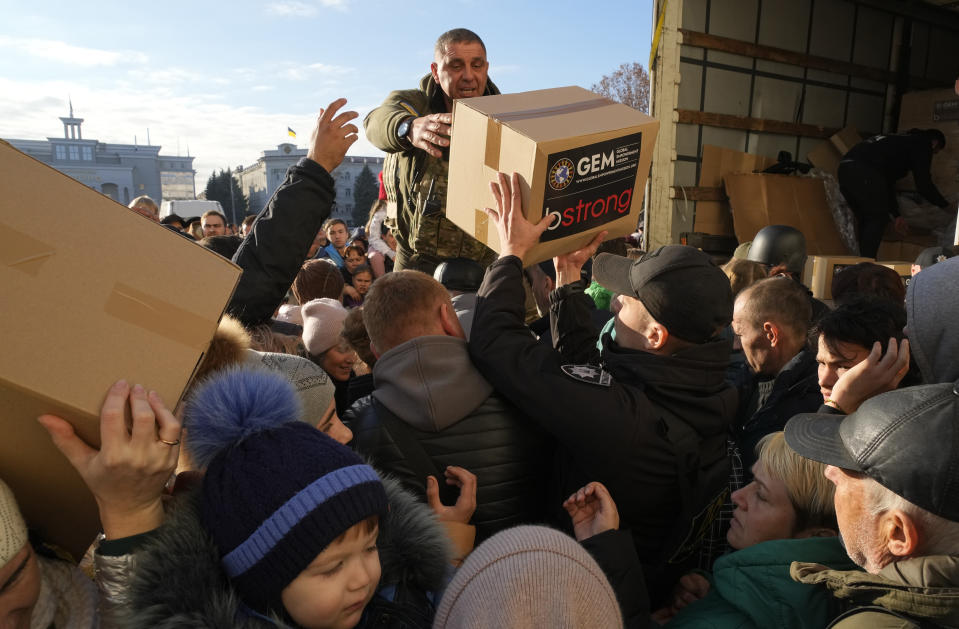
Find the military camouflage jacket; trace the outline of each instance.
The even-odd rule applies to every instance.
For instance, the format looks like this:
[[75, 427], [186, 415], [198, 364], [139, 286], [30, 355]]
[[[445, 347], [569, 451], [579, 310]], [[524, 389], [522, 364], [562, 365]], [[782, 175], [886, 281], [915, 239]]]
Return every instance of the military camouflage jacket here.
[[[405, 118], [445, 112], [444, 93], [429, 74], [421, 79], [419, 89], [393, 91], [382, 105], [369, 113], [364, 122], [367, 137], [373, 145], [388, 153], [383, 166], [383, 180], [389, 202], [388, 214], [396, 222], [397, 254], [397, 268], [416, 268], [430, 272], [441, 260], [454, 257], [467, 257], [478, 261], [485, 266], [495, 260], [497, 254], [461, 230], [445, 217], [446, 194], [448, 174], [448, 155], [443, 158], [433, 158], [424, 151], [413, 147], [409, 140], [397, 137], [397, 128]], [[499, 89], [488, 79], [484, 95], [499, 94]]]

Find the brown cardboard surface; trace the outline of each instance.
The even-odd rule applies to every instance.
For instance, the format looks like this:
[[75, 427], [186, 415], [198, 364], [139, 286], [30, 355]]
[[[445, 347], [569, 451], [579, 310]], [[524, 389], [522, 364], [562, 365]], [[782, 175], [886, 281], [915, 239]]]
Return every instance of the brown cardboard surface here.
[[235, 265], [72, 179], [0, 142], [0, 265], [0, 289], [6, 297], [0, 316], [0, 408], [4, 439], [0, 441], [0, 477], [11, 485], [29, 525], [79, 558], [99, 528], [93, 497], [35, 420], [40, 413], [54, 413], [69, 420], [83, 439], [95, 447], [99, 443], [98, 418], [100, 404], [109, 386], [120, 377], [156, 390], [171, 409], [177, 404], [209, 342], [241, 271]]
[[924, 249], [931, 246], [936, 246], [935, 238], [929, 237], [927, 238], [909, 238], [905, 240], [885, 240], [881, 241], [880, 246], [877, 252], [877, 260], [881, 262], [892, 261], [911, 260], [915, 260]]
[[[756, 170], [761, 170], [775, 163], [775, 159], [760, 155], [741, 152], [712, 145], [704, 145], [701, 164], [699, 186], [706, 187], [723, 187], [723, 178], [726, 174], [739, 173], [750, 173]], [[720, 235], [735, 236], [732, 214], [727, 201], [698, 201], [696, 205], [694, 231]]]
[[810, 255], [845, 255], [847, 251], [840, 238], [826, 200], [823, 184], [820, 179], [783, 175], [755, 174], [730, 174], [725, 177], [726, 190], [730, 199], [736, 235], [740, 242], [751, 241], [761, 228], [775, 224], [789, 225], [802, 231], [806, 239], [807, 251]]
[[[547, 232], [523, 262], [529, 265], [583, 246], [599, 231], [608, 230], [610, 238], [625, 235], [635, 231], [659, 123], [649, 116], [577, 86], [519, 93], [458, 100], [454, 106], [454, 130], [451, 143], [446, 215], [454, 223], [495, 250], [502, 250], [494, 225], [490, 224], [482, 208], [493, 206], [488, 184], [498, 172], [519, 173], [522, 199], [528, 220], [538, 222], [547, 211], [560, 217], [554, 228]], [[547, 185], [552, 171], [562, 170], [565, 158], [573, 166], [571, 178], [563, 178], [558, 190]], [[623, 175], [614, 181], [623, 188], [617, 198], [597, 191], [597, 185], [609, 186], [617, 173]], [[616, 154], [611, 163], [592, 156]], [[580, 172], [581, 160], [585, 160], [586, 173]], [[583, 227], [577, 229], [577, 218], [583, 218]], [[576, 203], [589, 202], [585, 211]], [[604, 223], [590, 222], [610, 219]]]
[[[946, 135], [946, 147], [932, 159], [931, 172], [933, 182], [945, 197], [959, 192], [959, 98], [952, 88], [911, 92], [904, 95], [901, 100], [898, 128], [899, 132], [905, 132], [912, 128], [938, 128]], [[903, 190], [915, 190], [915, 185], [911, 174], [898, 182], [897, 188]]]
[[832, 283], [836, 274], [845, 268], [863, 262], [874, 262], [874, 259], [855, 256], [816, 256], [808, 256], [805, 267], [803, 281], [805, 285], [809, 287], [815, 298], [823, 300], [832, 300]]

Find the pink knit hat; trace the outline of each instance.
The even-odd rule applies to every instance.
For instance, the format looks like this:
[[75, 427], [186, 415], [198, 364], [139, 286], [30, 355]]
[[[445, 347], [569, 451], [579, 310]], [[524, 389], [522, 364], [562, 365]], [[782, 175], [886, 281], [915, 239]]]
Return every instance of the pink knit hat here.
[[340, 302], [329, 298], [321, 298], [307, 302], [300, 310], [303, 321], [303, 342], [311, 356], [318, 356], [337, 344], [348, 312]]

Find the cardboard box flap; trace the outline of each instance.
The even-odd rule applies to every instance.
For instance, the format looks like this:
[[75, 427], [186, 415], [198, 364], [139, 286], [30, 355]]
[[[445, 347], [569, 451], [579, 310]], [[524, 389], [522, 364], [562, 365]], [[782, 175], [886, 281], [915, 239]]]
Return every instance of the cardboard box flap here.
[[566, 138], [572, 135], [597, 134], [646, 123], [650, 118], [641, 112], [579, 87], [571, 86], [546, 90], [539, 90], [516, 94], [488, 96], [456, 101], [488, 116], [493, 123], [499, 123], [537, 142], [544, 142]]
[[[107, 388], [120, 377], [156, 390], [171, 409], [177, 405], [210, 341], [242, 271], [237, 266], [192, 241], [136, 213], [54, 169], [0, 141], [0, 267], [0, 288], [7, 297], [0, 313], [0, 405], [5, 409], [0, 421], [8, 438], [0, 441], [0, 476], [10, 483], [30, 524], [73, 553], [82, 552], [96, 530], [96, 513], [92, 497], [35, 420], [39, 413], [57, 413], [71, 422], [84, 440], [93, 445], [99, 444], [98, 413]], [[64, 505], [58, 519], [45, 504]]]
[[757, 174], [727, 174], [724, 179], [732, 210], [736, 235], [740, 243], [753, 240], [757, 232], [763, 227], [776, 224], [789, 225], [803, 232], [807, 245], [807, 252], [811, 255], [846, 255], [847, 251], [840, 237], [826, 199], [822, 179], [785, 175]]

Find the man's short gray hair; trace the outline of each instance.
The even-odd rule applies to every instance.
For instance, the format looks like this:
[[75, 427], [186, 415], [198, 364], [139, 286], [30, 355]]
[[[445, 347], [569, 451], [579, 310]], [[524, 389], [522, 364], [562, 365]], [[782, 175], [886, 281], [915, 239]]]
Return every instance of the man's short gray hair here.
[[485, 45], [481, 38], [474, 32], [465, 28], [456, 28], [443, 33], [437, 40], [435, 45], [434, 52], [441, 55], [445, 54], [448, 46], [454, 43], [466, 43], [477, 42], [482, 46], [485, 54], [486, 50]]
[[959, 553], [959, 522], [948, 520], [919, 507], [898, 495], [871, 478], [863, 477], [866, 482], [866, 506], [872, 515], [878, 515], [891, 510], [900, 510], [912, 519], [919, 532], [919, 547], [914, 556], [943, 555], [954, 555]]

